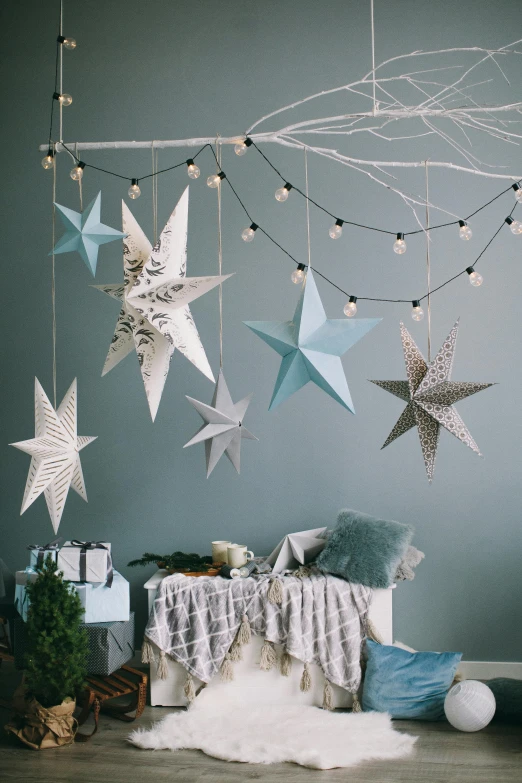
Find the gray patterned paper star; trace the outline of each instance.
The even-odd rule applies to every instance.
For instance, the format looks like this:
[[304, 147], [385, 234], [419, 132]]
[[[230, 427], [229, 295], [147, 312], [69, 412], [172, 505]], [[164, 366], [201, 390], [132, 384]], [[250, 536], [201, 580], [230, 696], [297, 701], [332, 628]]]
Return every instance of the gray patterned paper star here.
[[432, 481], [441, 425], [481, 457], [478, 447], [453, 404], [493, 385], [492, 383], [456, 382], [450, 380], [459, 325], [458, 319], [436, 356], [428, 365], [404, 324], [400, 323], [407, 377], [407, 381], [370, 381], [405, 401], [407, 405], [382, 447], [383, 448], [413, 427], [417, 426], [428, 479]]
[[205, 441], [207, 467], [207, 479], [224, 452], [236, 469], [240, 473], [240, 452], [241, 442], [243, 438], [259, 440], [243, 426], [243, 419], [251, 399], [252, 394], [234, 404], [230, 395], [222, 370], [220, 370], [211, 406], [187, 396], [187, 398], [195, 408], [203, 419], [204, 423], [193, 438], [185, 444], [184, 448], [199, 442]]

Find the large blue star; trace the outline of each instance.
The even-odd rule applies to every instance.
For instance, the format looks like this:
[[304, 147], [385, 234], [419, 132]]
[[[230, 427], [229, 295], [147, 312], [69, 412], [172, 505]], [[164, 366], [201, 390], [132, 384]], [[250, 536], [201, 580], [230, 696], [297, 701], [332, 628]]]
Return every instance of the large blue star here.
[[344, 319], [327, 319], [311, 270], [309, 269], [293, 319], [289, 322], [244, 321], [249, 328], [283, 357], [269, 408], [271, 410], [311, 381], [351, 412], [355, 413], [350, 393], [340, 357], [383, 319], [377, 318], [352, 320]]
[[66, 228], [66, 232], [57, 243], [49, 255], [74, 251], [78, 251], [84, 261], [94, 276], [96, 272], [99, 246], [124, 237], [124, 233], [101, 223], [101, 191], [84, 211], [80, 213], [55, 203], [55, 205]]

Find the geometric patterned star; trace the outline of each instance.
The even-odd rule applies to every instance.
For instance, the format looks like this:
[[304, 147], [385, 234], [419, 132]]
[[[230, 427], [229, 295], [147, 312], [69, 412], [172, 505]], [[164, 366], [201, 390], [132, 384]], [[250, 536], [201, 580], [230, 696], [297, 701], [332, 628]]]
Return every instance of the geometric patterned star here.
[[84, 211], [80, 213], [55, 203], [56, 208], [66, 228], [66, 232], [59, 240], [49, 255], [78, 251], [87, 266], [94, 276], [96, 272], [99, 246], [123, 238], [125, 234], [101, 223], [101, 191]]
[[22, 515], [43, 491], [44, 492], [54, 531], [57, 532], [70, 485], [87, 502], [87, 495], [80, 461], [79, 452], [97, 437], [77, 436], [77, 382], [75, 378], [57, 411], [53, 407], [38, 380], [35, 377], [35, 438], [20, 442], [9, 444], [32, 456], [22, 504], [21, 513]]
[[381, 318], [351, 319], [327, 319], [312, 272], [309, 267], [293, 319], [288, 322], [244, 321], [247, 326], [282, 357], [280, 368], [269, 409], [273, 408], [311, 381], [353, 414], [354, 408], [340, 357], [380, 322]]
[[384, 448], [411, 428], [417, 426], [428, 479], [431, 483], [434, 472], [434, 468], [441, 427], [443, 427], [460, 441], [481, 456], [479, 449], [462, 419], [453, 404], [493, 385], [493, 383], [455, 382], [450, 380], [459, 325], [458, 319], [446, 340], [433, 360], [428, 365], [404, 324], [400, 324], [402, 341], [408, 381], [370, 381], [405, 401], [407, 405], [382, 447]]
[[240, 450], [242, 438], [259, 440], [243, 426], [243, 420], [252, 396], [252, 393], [242, 400], [234, 404], [230, 395], [222, 370], [220, 371], [211, 406], [187, 396], [187, 398], [195, 408], [203, 419], [204, 423], [193, 438], [185, 444], [184, 448], [205, 440], [207, 468], [207, 479], [224, 452], [236, 469], [240, 473]]

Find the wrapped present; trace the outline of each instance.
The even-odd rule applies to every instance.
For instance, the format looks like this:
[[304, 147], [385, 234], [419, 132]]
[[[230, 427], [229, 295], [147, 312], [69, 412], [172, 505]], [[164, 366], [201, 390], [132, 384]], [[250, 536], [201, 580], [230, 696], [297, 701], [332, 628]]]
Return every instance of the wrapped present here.
[[63, 541], [63, 538], [59, 537], [45, 545], [30, 544], [27, 548], [30, 552], [30, 560], [29, 565], [33, 568], [41, 568], [45, 560], [50, 553], [54, 562], [57, 562], [57, 558], [58, 552]]
[[15, 574], [15, 590], [14, 603], [17, 610], [25, 623], [27, 620], [27, 613], [29, 604], [29, 600], [26, 591], [26, 587], [27, 583], [36, 581], [38, 574], [35, 569], [29, 566], [23, 571], [17, 571]]
[[117, 621], [128, 621], [130, 614], [129, 582], [118, 572], [114, 570], [112, 588], [107, 587], [104, 583], [95, 584], [88, 582], [72, 583], [78, 594], [85, 612], [83, 620], [86, 623], [103, 623]]
[[[89, 650], [87, 660], [87, 674], [109, 675], [133, 658], [134, 652], [134, 612], [130, 612], [129, 621], [123, 622], [80, 624], [87, 632]], [[15, 667], [19, 669], [24, 669], [24, 659], [27, 649], [27, 625], [18, 617], [14, 624], [14, 647]]]
[[111, 553], [111, 544], [106, 542], [73, 540], [65, 543], [58, 553], [57, 564], [59, 570], [63, 572], [64, 580], [79, 582], [105, 583], [110, 588], [112, 584], [113, 572]]

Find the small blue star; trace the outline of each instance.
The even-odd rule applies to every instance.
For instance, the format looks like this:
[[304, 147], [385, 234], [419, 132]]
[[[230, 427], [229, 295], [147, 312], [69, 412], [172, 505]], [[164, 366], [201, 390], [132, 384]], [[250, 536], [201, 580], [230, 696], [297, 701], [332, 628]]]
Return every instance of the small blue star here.
[[96, 272], [99, 246], [126, 237], [124, 233], [101, 223], [101, 191], [87, 208], [81, 213], [75, 211], [55, 203], [56, 207], [65, 226], [66, 232], [59, 240], [49, 255], [69, 252], [78, 251], [84, 261], [94, 276]]
[[346, 319], [327, 319], [312, 273], [309, 269], [292, 322], [282, 322], [244, 321], [249, 328], [283, 357], [269, 409], [273, 409], [283, 401], [311, 381], [351, 412], [355, 413], [347, 382], [340, 357], [369, 331], [380, 322], [380, 318], [350, 320]]

